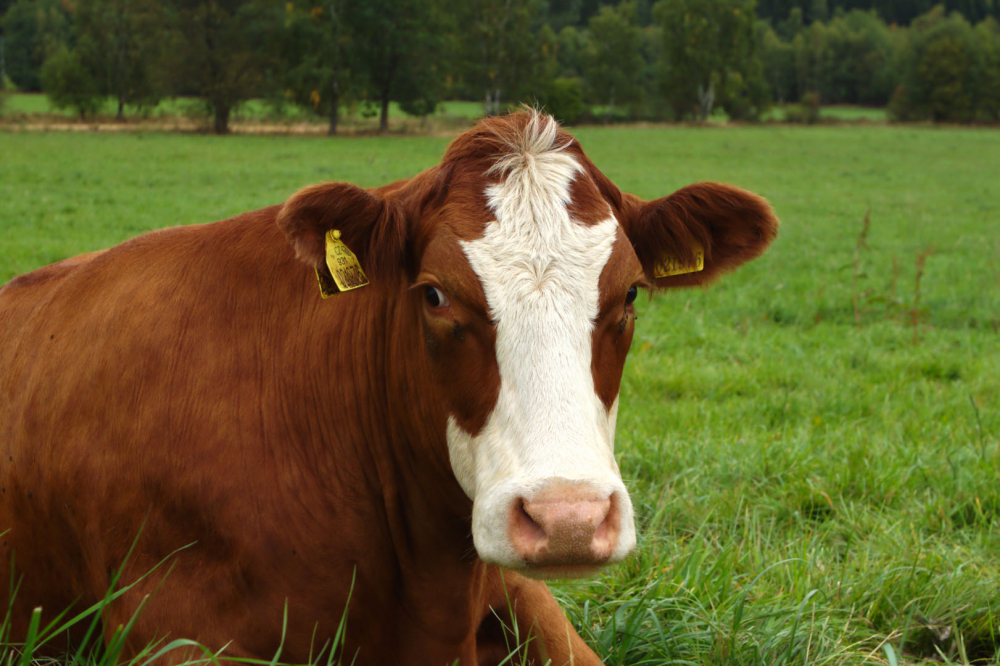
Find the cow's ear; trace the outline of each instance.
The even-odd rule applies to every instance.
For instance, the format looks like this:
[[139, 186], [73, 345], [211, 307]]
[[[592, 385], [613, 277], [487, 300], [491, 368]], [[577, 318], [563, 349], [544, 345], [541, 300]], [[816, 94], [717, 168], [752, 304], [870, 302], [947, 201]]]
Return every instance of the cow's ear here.
[[702, 285], [762, 254], [776, 236], [779, 224], [770, 206], [763, 198], [741, 189], [720, 183], [704, 182], [687, 186], [666, 197], [645, 203], [630, 195], [624, 195], [621, 208], [627, 233], [649, 281], [659, 288]]
[[325, 183], [304, 188], [289, 199], [278, 213], [277, 222], [300, 259], [311, 267], [320, 268], [324, 265], [326, 254], [326, 233], [330, 230], [340, 230], [340, 239], [357, 257], [362, 267], [372, 280], [386, 277], [403, 267], [407, 225], [402, 209], [392, 200], [347, 183]]

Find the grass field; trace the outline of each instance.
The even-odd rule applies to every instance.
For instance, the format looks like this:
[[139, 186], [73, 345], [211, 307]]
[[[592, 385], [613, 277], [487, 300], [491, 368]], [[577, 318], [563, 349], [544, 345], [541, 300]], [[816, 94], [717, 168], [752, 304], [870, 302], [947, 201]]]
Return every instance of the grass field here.
[[[850, 123], [865, 123], [882, 124], [888, 122], [889, 118], [888, 111], [882, 108], [842, 105], [820, 107], [819, 122]], [[787, 119], [787, 110], [792, 109], [798, 109], [800, 105], [794, 104], [775, 105], [764, 114], [762, 120], [766, 121], [783, 122]]]
[[[637, 301], [640, 318], [622, 389], [617, 441], [621, 466], [638, 508], [640, 550], [629, 561], [592, 581], [554, 586], [583, 635], [611, 664], [793, 664], [1000, 663], [1000, 234], [1000, 131], [844, 126], [820, 127], [580, 129], [576, 134], [596, 164], [625, 190], [653, 198], [700, 179], [727, 181], [758, 192], [770, 199], [784, 225], [771, 252], [711, 289], [665, 293]], [[107, 246], [151, 228], [213, 220], [281, 201], [306, 183], [347, 179], [367, 187], [410, 175], [437, 162], [448, 140], [428, 137], [309, 138], [0, 133], [0, 280], [73, 254]], [[866, 213], [871, 229], [858, 242]]]

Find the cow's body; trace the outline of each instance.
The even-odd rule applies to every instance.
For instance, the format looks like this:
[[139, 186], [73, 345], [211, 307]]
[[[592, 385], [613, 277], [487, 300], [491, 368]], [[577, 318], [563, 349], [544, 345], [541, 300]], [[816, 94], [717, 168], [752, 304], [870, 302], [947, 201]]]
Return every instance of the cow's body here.
[[[367, 212], [368, 194], [349, 207], [340, 200], [361, 190], [307, 190], [288, 203], [213, 224], [164, 230], [17, 278], [0, 291], [0, 533], [0, 598], [7, 599], [11, 567], [22, 580], [13, 607], [14, 637], [24, 632], [31, 607], [42, 606], [48, 618], [68, 607], [83, 608], [103, 597], [133, 544], [124, 579], [130, 583], [169, 556], [169, 564], [142, 581], [105, 613], [107, 634], [130, 618], [146, 594], [152, 594], [130, 638], [132, 650], [159, 636], [193, 638], [228, 655], [271, 658], [281, 641], [283, 611], [289, 614], [282, 661], [303, 662], [333, 636], [347, 607], [346, 653], [364, 664], [491, 663], [507, 655], [506, 638], [492, 611], [514, 608], [523, 637], [534, 627], [529, 652], [537, 660], [598, 662], [567, 623], [544, 584], [477, 558], [514, 518], [475, 517], [475, 549], [469, 527], [486, 487], [479, 448], [506, 399], [518, 411], [516, 397], [504, 396], [504, 328], [463, 314], [456, 295], [488, 255], [467, 249], [489, 224], [479, 164], [458, 150], [453, 164], [372, 192], [405, 212], [406, 239], [385, 228], [388, 206]], [[505, 510], [515, 496], [529, 527], [509, 526], [513, 547], [502, 539], [489, 561], [555, 575], [624, 557], [632, 510], [614, 477], [595, 477], [587, 496], [571, 504], [507, 488], [492, 494]], [[346, 240], [372, 275], [371, 285], [321, 300], [309, 263], [313, 250], [302, 245], [324, 216], [311, 215], [332, 195]], [[439, 282], [456, 302], [453, 308], [429, 308], [413, 286], [437, 251], [442, 218], [464, 246], [469, 262]], [[618, 380], [632, 330], [626, 314], [609, 353], [593, 360], [595, 404], [613, 432]], [[617, 520], [608, 544], [590, 526], [584, 546], [538, 546], [538, 539], [583, 538], [577, 515], [600, 506], [596, 522]], [[597, 213], [613, 235], [627, 199]], [[614, 255], [595, 267], [604, 294], [611, 264], [636, 260]], [[375, 231], [351, 232], [352, 219], [375, 218]], [[501, 310], [487, 285], [484, 312]], [[584, 194], [605, 197], [603, 180]], [[484, 388], [452, 395], [453, 384]], [[437, 264], [451, 266], [461, 254], [446, 255]]]

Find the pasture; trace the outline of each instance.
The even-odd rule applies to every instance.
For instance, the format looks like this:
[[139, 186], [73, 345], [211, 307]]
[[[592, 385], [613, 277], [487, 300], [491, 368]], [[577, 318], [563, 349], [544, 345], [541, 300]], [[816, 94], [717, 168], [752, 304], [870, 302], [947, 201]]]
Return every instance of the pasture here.
[[[641, 544], [635, 556], [597, 579], [552, 586], [584, 638], [611, 664], [727, 664], [1000, 663], [1000, 264], [999, 132], [987, 130], [846, 127], [584, 128], [573, 131], [597, 165], [624, 190], [652, 199], [699, 180], [730, 181], [770, 200], [784, 225], [770, 253], [711, 288], [639, 297], [637, 331], [622, 387], [617, 443], [619, 461], [636, 505]], [[283, 201], [304, 184], [343, 179], [368, 187], [410, 176], [438, 161], [449, 140], [430, 137], [225, 137], [159, 134], [0, 133], [0, 280], [164, 226], [208, 222]]]

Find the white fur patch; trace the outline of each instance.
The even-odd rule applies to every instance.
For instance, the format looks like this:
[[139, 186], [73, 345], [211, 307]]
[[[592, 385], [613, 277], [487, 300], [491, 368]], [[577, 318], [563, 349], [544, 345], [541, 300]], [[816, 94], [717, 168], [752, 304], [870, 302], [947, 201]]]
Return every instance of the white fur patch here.
[[621, 560], [635, 546], [632, 507], [613, 456], [617, 399], [609, 411], [597, 395], [591, 368], [593, 329], [599, 310], [599, 278], [611, 254], [618, 224], [609, 208], [606, 220], [590, 227], [574, 221], [569, 214], [570, 184], [582, 169], [574, 157], [553, 144], [557, 125], [550, 118], [538, 116], [535, 128], [490, 171], [504, 174], [502, 181], [487, 188], [486, 196], [495, 220], [487, 224], [483, 238], [460, 244], [480, 280], [496, 326], [496, 354], [501, 382], [498, 399], [482, 430], [475, 437], [465, 432], [450, 418], [447, 435], [453, 471], [466, 493], [474, 500], [473, 535], [477, 551], [485, 560], [516, 567], [520, 561], [507, 537], [509, 509], [520, 498], [529, 499], [551, 481], [583, 482], [605, 497], [613, 493], [621, 514], [621, 534], [611, 561]]

